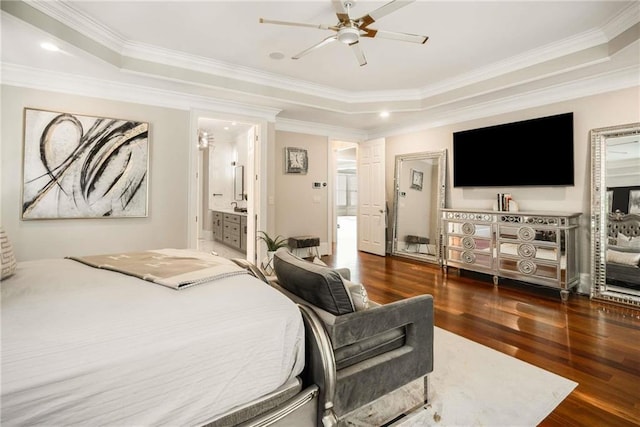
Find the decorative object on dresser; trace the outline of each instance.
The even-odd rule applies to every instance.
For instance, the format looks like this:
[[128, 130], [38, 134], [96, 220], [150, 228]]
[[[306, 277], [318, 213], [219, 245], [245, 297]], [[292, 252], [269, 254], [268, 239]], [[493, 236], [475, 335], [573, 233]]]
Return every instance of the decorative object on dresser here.
[[22, 219], [95, 218], [146, 217], [148, 201], [148, 123], [129, 120], [99, 117], [24, 108], [24, 146]]
[[581, 213], [549, 212], [529, 212], [507, 213], [491, 211], [456, 209], [442, 209], [444, 248], [444, 269], [450, 266], [492, 275], [496, 286], [500, 277], [527, 282], [559, 289], [562, 300], [566, 301], [570, 290], [578, 284], [579, 276], [577, 230]]
[[511, 194], [497, 193], [497, 198], [493, 205], [493, 210], [496, 211], [515, 212], [519, 211], [519, 206], [517, 202], [512, 198]]

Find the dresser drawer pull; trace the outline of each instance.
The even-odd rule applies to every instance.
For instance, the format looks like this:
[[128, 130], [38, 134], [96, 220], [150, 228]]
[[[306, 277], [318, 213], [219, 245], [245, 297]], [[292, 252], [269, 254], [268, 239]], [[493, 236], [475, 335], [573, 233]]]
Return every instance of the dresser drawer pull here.
[[475, 249], [476, 246], [475, 241], [472, 237], [466, 236], [462, 238], [462, 246], [466, 249]]
[[473, 235], [475, 232], [475, 225], [471, 223], [466, 222], [464, 223], [463, 223], [461, 227], [463, 234], [469, 235]]
[[518, 247], [518, 253], [521, 257], [526, 258], [531, 258], [535, 257], [536, 253], [536, 247], [530, 244], [526, 243], [527, 244], [520, 244]]
[[537, 267], [535, 263], [533, 261], [529, 260], [521, 260], [517, 262], [517, 267], [520, 272], [524, 274], [535, 274]]
[[463, 253], [462, 251], [461, 257], [462, 261], [469, 264], [475, 263], [476, 259], [476, 255], [472, 252], [468, 251], [464, 251]]
[[530, 227], [524, 226], [525, 227], [520, 227], [517, 232], [517, 235], [520, 240], [530, 241], [534, 239], [536, 235], [536, 233], [534, 229]]

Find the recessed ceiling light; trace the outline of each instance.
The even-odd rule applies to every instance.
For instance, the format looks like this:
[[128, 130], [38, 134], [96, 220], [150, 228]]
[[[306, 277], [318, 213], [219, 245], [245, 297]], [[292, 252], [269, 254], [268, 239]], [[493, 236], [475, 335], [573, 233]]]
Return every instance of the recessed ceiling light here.
[[231, 123], [234, 127], [235, 126], [237, 125], [237, 121], [236, 123], [235, 121]]
[[379, 113], [379, 115], [381, 118], [385, 118], [389, 117], [390, 113], [387, 111], [383, 111]]
[[229, 130], [229, 128], [230, 127], [226, 126], [225, 125], [224, 130]]
[[41, 48], [42, 48], [49, 51], [56, 52], [60, 51], [60, 48], [54, 44], [49, 42], [44, 42], [40, 44]]
[[286, 56], [281, 52], [273, 52], [269, 54], [269, 56], [270, 58], [276, 60], [280, 60], [284, 58]]

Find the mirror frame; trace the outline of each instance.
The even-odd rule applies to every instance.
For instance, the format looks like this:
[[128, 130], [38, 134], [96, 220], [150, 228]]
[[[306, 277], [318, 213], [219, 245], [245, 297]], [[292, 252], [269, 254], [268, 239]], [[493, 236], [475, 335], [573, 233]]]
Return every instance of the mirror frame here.
[[[445, 207], [446, 185], [447, 148], [439, 151], [435, 151], [403, 154], [396, 155], [395, 160], [394, 183], [394, 212], [393, 225], [391, 255], [409, 258], [420, 261], [434, 263], [442, 265], [442, 248], [441, 209]], [[434, 208], [436, 217], [436, 228], [437, 232], [436, 253], [433, 259], [418, 255], [413, 255], [408, 252], [402, 252], [397, 250], [398, 241], [397, 237], [398, 219], [398, 202], [400, 165], [402, 161], [413, 160], [423, 160], [426, 159], [436, 159], [438, 170], [436, 203]]]
[[640, 135], [640, 123], [633, 123], [623, 125], [594, 129], [590, 131], [591, 137], [591, 167], [592, 171], [591, 216], [591, 275], [592, 283], [590, 295], [592, 299], [604, 300], [610, 302], [640, 307], [640, 296], [633, 295], [623, 292], [609, 288], [606, 282], [606, 270], [607, 230], [608, 213], [606, 209], [607, 205], [606, 198], [606, 143], [609, 139], [636, 135]]

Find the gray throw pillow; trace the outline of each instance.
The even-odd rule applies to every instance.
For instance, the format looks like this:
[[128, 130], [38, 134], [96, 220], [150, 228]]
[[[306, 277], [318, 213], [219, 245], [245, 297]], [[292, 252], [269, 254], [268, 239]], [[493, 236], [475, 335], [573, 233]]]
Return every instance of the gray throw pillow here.
[[282, 248], [274, 254], [274, 260], [275, 272], [279, 283], [282, 287], [315, 306], [335, 315], [340, 315], [354, 312], [354, 306], [349, 292], [339, 273], [329, 267], [313, 263], [300, 258]]

